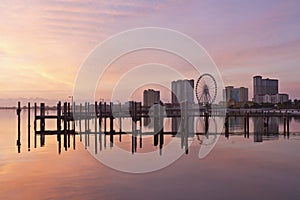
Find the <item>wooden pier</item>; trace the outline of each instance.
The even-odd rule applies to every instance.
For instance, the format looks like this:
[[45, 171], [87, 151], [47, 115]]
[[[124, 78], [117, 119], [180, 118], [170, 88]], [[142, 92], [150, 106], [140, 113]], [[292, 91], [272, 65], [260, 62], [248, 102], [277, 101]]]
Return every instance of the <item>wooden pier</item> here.
[[[187, 140], [186, 136], [190, 137], [196, 135], [206, 135], [209, 131], [209, 118], [224, 117], [224, 135], [228, 138], [230, 134], [230, 128], [229, 119], [238, 117], [243, 119], [244, 138], [249, 138], [250, 131], [249, 122], [249, 118], [257, 118], [263, 122], [264, 131], [268, 132], [270, 117], [278, 117], [283, 119], [283, 134], [288, 137], [290, 133], [290, 119], [293, 117], [300, 117], [300, 111], [290, 111], [286, 110], [282, 111], [275, 110], [229, 109], [222, 108], [209, 110], [201, 109], [195, 105], [191, 105], [185, 102], [178, 104], [155, 104], [152, 107], [142, 106], [141, 102], [131, 101], [122, 105], [103, 102], [95, 102], [92, 104], [87, 102], [78, 104], [65, 102], [62, 105], [59, 101], [55, 108], [57, 114], [46, 114], [46, 107], [44, 103], [40, 104], [39, 109], [34, 102], [34, 147], [37, 148], [37, 136], [40, 136], [40, 146], [45, 146], [45, 135], [57, 135], [57, 140], [59, 143], [59, 152], [61, 152], [61, 138], [64, 137], [64, 149], [70, 148], [70, 138], [73, 137], [74, 149], [75, 147], [75, 135], [79, 135], [80, 142], [84, 139], [86, 148], [90, 145], [90, 136], [100, 134], [104, 136], [109, 135], [110, 147], [113, 146], [114, 135], [119, 135], [119, 141], [121, 141], [121, 135], [126, 134], [122, 130], [122, 121], [127, 118], [131, 119], [132, 153], [136, 152], [138, 142], [136, 138], [140, 137], [139, 145], [141, 149], [142, 146], [141, 139], [143, 135], [153, 134], [153, 140], [154, 146], [159, 146], [161, 150], [164, 143], [164, 135], [170, 135], [174, 136], [178, 133], [182, 138], [182, 147], [187, 146]], [[196, 133], [190, 126], [190, 122], [194, 123], [196, 117], [203, 119], [204, 125], [204, 131]], [[142, 118], [151, 118], [153, 121], [153, 132], [142, 132]], [[21, 105], [19, 101], [17, 110], [18, 120], [18, 130], [17, 141], [18, 151], [20, 151], [21, 141], [20, 117], [21, 109]], [[164, 131], [164, 119], [171, 118], [175, 125], [170, 133]], [[28, 150], [30, 150], [30, 112], [31, 106], [28, 102]], [[56, 120], [56, 130], [46, 130], [46, 124], [48, 120]], [[119, 131], [114, 130], [114, 120], [118, 120], [119, 126]], [[90, 120], [94, 120], [94, 132], [91, 131]], [[75, 130], [75, 123], [78, 123], [78, 130]], [[104, 146], [106, 146], [106, 137], [104, 137]], [[181, 120], [179, 124], [174, 122]], [[99, 141], [103, 138], [99, 136]]]

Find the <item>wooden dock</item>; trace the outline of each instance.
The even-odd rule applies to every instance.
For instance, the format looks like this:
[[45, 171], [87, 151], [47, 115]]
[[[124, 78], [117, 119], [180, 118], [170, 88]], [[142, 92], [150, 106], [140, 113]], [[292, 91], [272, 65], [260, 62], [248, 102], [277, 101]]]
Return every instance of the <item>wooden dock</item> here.
[[[34, 145], [36, 148], [36, 137], [40, 136], [40, 145], [44, 147], [46, 135], [57, 135], [58, 141], [62, 134], [65, 140], [64, 145], [65, 149], [70, 147], [70, 135], [74, 136], [79, 134], [81, 141], [85, 136], [86, 146], [88, 146], [89, 142], [88, 138], [91, 133], [89, 121], [94, 120], [94, 134], [100, 133], [104, 135], [110, 135], [112, 141], [113, 136], [117, 134], [121, 135], [126, 133], [122, 131], [122, 121], [127, 118], [131, 119], [132, 123], [131, 133], [134, 141], [133, 149], [136, 148], [136, 139], [138, 135], [146, 135], [151, 134], [154, 138], [154, 146], [163, 145], [164, 139], [163, 135], [171, 135], [175, 136], [178, 132], [183, 135], [191, 135], [187, 133], [193, 132], [193, 135], [204, 135], [208, 133], [209, 122], [209, 118], [224, 117], [224, 126], [223, 133], [228, 138], [230, 134], [230, 130], [229, 119], [238, 117], [243, 119], [243, 124], [244, 136], [249, 138], [249, 118], [259, 118], [263, 123], [265, 130], [268, 131], [270, 117], [277, 117], [282, 118], [284, 122], [283, 127], [283, 135], [289, 135], [290, 131], [290, 119], [293, 117], [300, 117], [300, 112], [296, 110], [282, 110], [244, 109], [227, 109], [223, 108], [211, 109], [204, 109], [184, 102], [180, 104], [156, 104], [152, 107], [142, 106], [141, 102], [131, 101], [122, 105], [120, 104], [101, 102], [78, 104], [66, 102], [62, 103], [58, 102], [56, 108], [56, 114], [46, 114], [46, 108], [44, 103], [40, 103], [39, 109], [34, 102]], [[195, 133], [189, 126], [189, 122], [197, 117], [203, 119], [205, 130], [201, 133]], [[171, 132], [164, 132], [163, 123], [165, 118], [171, 118], [172, 120], [179, 120], [182, 125], [177, 124]], [[147, 133], [142, 131], [142, 118], [152, 118], [153, 122], [153, 132]], [[17, 145], [20, 152], [21, 140], [20, 121], [21, 105], [19, 101], [17, 110], [18, 120], [18, 134]], [[57, 122], [56, 130], [45, 130], [47, 121], [51, 119]], [[30, 103], [28, 103], [28, 149], [30, 149]], [[118, 120], [119, 126], [119, 131], [114, 130], [114, 120]], [[75, 123], [79, 123], [78, 130], [75, 129]], [[89, 132], [89, 134], [82, 134], [84, 130]], [[36, 128], [39, 123], [39, 130]]]

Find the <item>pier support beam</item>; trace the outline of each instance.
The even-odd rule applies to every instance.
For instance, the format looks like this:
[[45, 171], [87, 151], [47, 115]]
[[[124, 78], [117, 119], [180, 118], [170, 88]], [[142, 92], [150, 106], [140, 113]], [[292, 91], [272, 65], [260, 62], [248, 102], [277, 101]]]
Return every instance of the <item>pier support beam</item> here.
[[30, 102], [28, 102], [28, 151], [30, 151], [30, 145], [31, 147], [30, 142], [30, 131], [31, 127], [30, 122], [30, 108], [31, 110]]
[[286, 135], [286, 117], [283, 118], [284, 122], [284, 135]]
[[37, 103], [34, 103], [34, 148], [38, 147], [37, 146], [37, 135], [36, 134], [37, 124], [36, 120], [37, 122], [36, 116], [37, 118]]
[[95, 140], [94, 138], [95, 142], [94, 144], [95, 146], [95, 154], [99, 153], [98, 152], [98, 138], [97, 134], [98, 136], [97, 125], [98, 110], [98, 104], [96, 100], [95, 102], [95, 114], [94, 119], [95, 117], [94, 121], [95, 119], [95, 131], [94, 129], [95, 136]]
[[61, 102], [59, 101], [57, 105], [57, 130], [60, 135], [61, 132]]
[[229, 117], [227, 113], [225, 119], [225, 125], [224, 123], [225, 127], [225, 137], [228, 138], [229, 138]]
[[41, 132], [44, 132], [45, 130], [45, 105], [46, 104], [42, 103], [40, 105], [40, 128]]
[[246, 117], [247, 121], [246, 119], [247, 123], [247, 136], [249, 139], [249, 128], [250, 130], [249, 125], [249, 113], [247, 113], [247, 119]]
[[109, 108], [110, 116], [109, 115], [110, 123], [110, 148], [114, 147], [113, 146], [114, 140], [113, 136], [114, 138], [113, 134], [114, 136], [114, 126], [113, 128], [114, 123], [113, 110], [112, 111], [113, 104], [114, 103], [110, 102], [110, 110]]
[[248, 137], [247, 136], [247, 117], [244, 117], [244, 138]]
[[19, 101], [18, 103], [17, 113], [18, 117], [18, 134], [17, 139], [18, 153], [20, 153], [21, 139], [21, 126], [20, 128], [21, 122], [21, 115], [20, 117], [21, 111], [21, 104]]
[[41, 147], [45, 145], [44, 144], [45, 140], [44, 142], [45, 137], [44, 133], [45, 129], [45, 105], [46, 104], [42, 103], [40, 105], [40, 132], [41, 130], [40, 135], [40, 145]]
[[80, 103], [79, 114], [79, 128], [80, 142], [82, 141], [82, 123], [81, 125], [82, 119], [82, 103]]
[[64, 113], [63, 111], [64, 119], [64, 147], [66, 152], [67, 150], [67, 102], [65, 102], [64, 105]]
[[107, 114], [106, 116], [107, 109], [106, 106], [106, 102], [104, 102], [104, 111], [103, 115], [104, 119], [104, 132], [106, 135], [107, 129], [107, 123], [106, 118]]

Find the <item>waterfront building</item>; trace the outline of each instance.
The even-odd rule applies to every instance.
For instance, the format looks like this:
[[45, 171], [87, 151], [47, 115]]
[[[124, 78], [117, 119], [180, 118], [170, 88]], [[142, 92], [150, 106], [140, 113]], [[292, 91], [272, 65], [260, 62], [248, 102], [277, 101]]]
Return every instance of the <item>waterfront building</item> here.
[[262, 96], [267, 94], [272, 95], [278, 94], [278, 82], [280, 82], [276, 79], [268, 79], [270, 78], [263, 79], [262, 76], [254, 76], [253, 79], [253, 93], [254, 97], [257, 96]]
[[[157, 104], [160, 103], [160, 91], [158, 91], [151, 89], [147, 89], [149, 90], [144, 90], [143, 95], [143, 106], [146, 106], [150, 108], [152, 106], [157, 103]], [[151, 121], [150, 118], [146, 117], [148, 118], [144, 118], [144, 126], [147, 126], [150, 122]]]
[[[171, 102], [173, 106], [177, 106], [184, 102], [188, 104], [188, 107], [192, 107], [194, 104], [194, 80], [190, 80], [184, 79], [186, 80], [182, 80], [172, 81], [171, 86]], [[179, 118], [172, 118], [172, 132], [182, 131], [181, 123], [181, 119]], [[190, 133], [194, 131], [194, 119], [192, 116], [188, 121], [188, 132]]]
[[288, 102], [289, 98], [288, 94], [280, 94], [278, 89], [279, 81], [276, 79], [268, 79], [270, 78], [263, 79], [262, 76], [254, 76], [253, 79], [253, 101], [260, 104], [263, 103], [272, 103], [272, 104]]
[[225, 96], [224, 98], [224, 100], [225, 98], [227, 103], [231, 101], [237, 102], [239, 103], [243, 102], [244, 103], [248, 102], [248, 88], [243, 87], [237, 88], [232, 87], [234, 86], [227, 86], [223, 92]]
[[181, 103], [186, 101], [192, 104], [194, 103], [194, 80], [190, 80], [184, 79], [186, 80], [182, 80], [172, 81], [171, 86], [172, 93], [171, 96], [172, 100], [171, 98], [172, 105], [173, 104]]

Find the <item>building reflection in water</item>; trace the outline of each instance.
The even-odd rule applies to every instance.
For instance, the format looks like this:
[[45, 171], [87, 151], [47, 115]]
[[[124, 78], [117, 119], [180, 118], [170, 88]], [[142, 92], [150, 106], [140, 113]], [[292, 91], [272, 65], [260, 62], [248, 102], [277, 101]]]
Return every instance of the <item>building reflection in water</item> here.
[[240, 130], [242, 130], [244, 126], [244, 121], [242, 117], [229, 117], [229, 126], [231, 131]]
[[[163, 152], [163, 146], [168, 144], [169, 141], [174, 139], [178, 141], [178, 148], [184, 149], [185, 153], [189, 154], [189, 146], [192, 141], [199, 141], [199, 145], [207, 145], [205, 139], [210, 137], [217, 132], [217, 126], [215, 118], [211, 118], [207, 121], [199, 116], [192, 120], [194, 121], [194, 127], [190, 132], [190, 122], [188, 119], [185, 126], [179, 126], [178, 132], [168, 131], [170, 129], [174, 128], [170, 120], [166, 123], [157, 121], [157, 123], [162, 123], [167, 124], [170, 128], [164, 130], [162, 125], [158, 126], [157, 130], [150, 130], [138, 123], [132, 123], [133, 132], [124, 132], [118, 128], [116, 124], [111, 124], [112, 130], [108, 129], [105, 133], [103, 126], [101, 130], [93, 119], [89, 120], [82, 120], [80, 124], [82, 128], [81, 132], [75, 132], [72, 130], [64, 129], [58, 132], [42, 133], [41, 131], [37, 131], [34, 136], [34, 147], [36, 148], [39, 141], [42, 148], [45, 144], [46, 137], [56, 136], [57, 140], [59, 155], [62, 151], [62, 149], [66, 151], [70, 148], [76, 149], [76, 138], [81, 141], [86, 148], [92, 147], [96, 154], [104, 150], [122, 146], [122, 142], [129, 144], [124, 150], [131, 151], [133, 155], [137, 152], [149, 152], [158, 149], [161, 156]], [[279, 125], [283, 123], [283, 119], [276, 117], [253, 117], [253, 134], [254, 142], [261, 142], [271, 140], [278, 140], [280, 134]], [[245, 120], [241, 117], [230, 117], [229, 120], [230, 135], [242, 136], [236, 130], [243, 130]], [[145, 148], [145, 151], [140, 149]]]
[[254, 142], [261, 142], [269, 140], [278, 140], [279, 138], [279, 118], [275, 117], [255, 117], [251, 119], [253, 119], [254, 131]]

